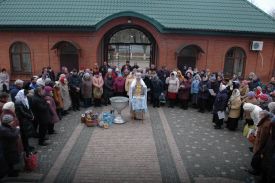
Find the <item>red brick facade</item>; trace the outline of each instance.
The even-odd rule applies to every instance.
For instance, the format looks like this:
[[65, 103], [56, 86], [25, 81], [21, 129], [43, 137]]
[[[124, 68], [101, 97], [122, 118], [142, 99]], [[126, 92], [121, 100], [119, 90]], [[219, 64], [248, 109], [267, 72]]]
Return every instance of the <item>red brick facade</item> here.
[[[255, 72], [263, 81], [268, 81], [271, 76], [274, 69], [275, 55], [275, 40], [269, 39], [263, 39], [259, 37], [239, 37], [217, 36], [188, 35], [182, 34], [164, 34], [160, 33], [149, 23], [140, 19], [132, 18], [132, 24], [141, 26], [151, 33], [156, 41], [158, 48], [156, 55], [157, 66], [165, 65], [170, 69], [177, 67], [177, 56], [176, 51], [184, 45], [194, 44], [200, 47], [205, 53], [200, 55], [197, 62], [197, 66], [199, 70], [208, 68], [212, 71], [222, 71], [224, 66], [225, 55], [228, 50], [233, 47], [239, 47], [243, 49], [246, 55], [245, 70], [245, 77], [251, 72]], [[107, 32], [114, 27], [128, 23], [128, 17], [123, 17], [110, 21], [95, 32], [10, 32], [0, 32], [0, 64], [1, 62], [0, 68], [6, 68], [10, 73], [10, 57], [9, 50], [11, 45], [15, 42], [20, 41], [26, 43], [31, 50], [32, 74], [35, 75], [40, 74], [41, 68], [50, 65], [55, 71], [59, 71], [60, 65], [59, 58], [56, 50], [50, 50], [54, 45], [60, 41], [66, 40], [75, 42], [80, 46], [79, 67], [92, 68], [94, 62], [98, 62], [99, 64], [103, 61], [102, 54], [101, 42]], [[256, 52], [250, 51], [250, 43], [254, 40], [260, 40], [264, 42], [264, 47], [262, 52], [263, 60], [263, 65], [260, 54]], [[13, 79], [19, 78], [28, 79], [31, 77], [27, 75], [19, 75], [11, 74]]]

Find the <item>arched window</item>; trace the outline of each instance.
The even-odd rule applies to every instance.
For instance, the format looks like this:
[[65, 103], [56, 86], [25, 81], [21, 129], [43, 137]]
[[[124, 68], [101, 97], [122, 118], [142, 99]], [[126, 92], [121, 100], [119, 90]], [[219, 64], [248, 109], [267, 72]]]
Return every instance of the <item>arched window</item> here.
[[12, 72], [17, 73], [31, 73], [32, 71], [31, 61], [30, 54], [30, 50], [28, 46], [24, 43], [20, 42], [17, 42], [11, 45], [10, 50], [11, 68]]
[[234, 76], [232, 75], [235, 74], [238, 76], [242, 76], [243, 74], [244, 67], [245, 63], [246, 56], [244, 51], [242, 48], [236, 47], [232, 47], [234, 48], [229, 49], [226, 54], [225, 58], [224, 69], [224, 75], [228, 77]]

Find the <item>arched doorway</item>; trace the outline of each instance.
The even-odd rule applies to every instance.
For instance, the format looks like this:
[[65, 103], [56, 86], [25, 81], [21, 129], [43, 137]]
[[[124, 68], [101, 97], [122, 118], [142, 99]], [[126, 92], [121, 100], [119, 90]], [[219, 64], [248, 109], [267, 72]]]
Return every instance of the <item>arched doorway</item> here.
[[150, 64], [156, 64], [155, 49], [156, 51], [156, 42], [152, 35], [148, 31], [141, 27], [133, 25], [121, 25], [112, 29], [104, 36], [103, 45], [104, 53], [102, 62], [106, 60], [109, 64], [114, 65], [120, 68], [124, 65], [126, 61], [130, 61], [130, 65], [134, 65], [136, 62], [141, 68], [145, 68], [150, 66]]
[[244, 72], [243, 73], [244, 69], [246, 56], [245, 51], [241, 48], [237, 47], [233, 47], [228, 50], [225, 56], [224, 69], [224, 76], [228, 77], [232, 77], [234, 73], [235, 74], [238, 76], [243, 76]]
[[188, 45], [186, 46], [182, 46], [177, 52], [177, 66], [179, 70], [183, 71], [185, 66], [188, 68], [189, 67], [195, 68], [197, 63], [198, 58], [200, 53], [204, 53], [204, 52], [199, 46], [195, 45]]
[[60, 68], [65, 67], [69, 68], [68, 69], [68, 71], [70, 71], [75, 68], [76, 69], [78, 70], [79, 68], [79, 54], [80, 48], [76, 43], [69, 41], [60, 41], [54, 45], [52, 49], [57, 49], [57, 52], [59, 56], [60, 64]]

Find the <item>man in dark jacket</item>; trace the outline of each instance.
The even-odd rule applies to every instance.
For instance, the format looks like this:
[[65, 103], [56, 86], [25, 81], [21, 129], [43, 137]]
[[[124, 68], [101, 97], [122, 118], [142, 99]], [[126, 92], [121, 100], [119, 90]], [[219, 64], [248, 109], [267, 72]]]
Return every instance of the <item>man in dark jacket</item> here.
[[17, 142], [19, 138], [19, 129], [14, 127], [13, 127], [15, 122], [13, 116], [8, 114], [1, 116], [1, 121], [2, 125], [0, 125], [0, 157], [1, 165], [0, 178], [2, 178], [7, 172], [9, 177], [17, 177], [19, 172], [14, 169], [14, 165], [18, 163], [19, 161], [19, 153], [18, 149]]
[[99, 68], [101, 69], [99, 69], [102, 74], [102, 77], [105, 78], [105, 76], [108, 70], [109, 67], [110, 69], [110, 67], [106, 61], [104, 61], [102, 66]]
[[69, 81], [70, 94], [72, 102], [72, 106], [74, 111], [79, 110], [80, 104], [80, 94], [81, 82], [81, 78], [78, 76], [77, 71], [78, 70], [74, 69], [72, 71], [73, 74], [70, 76]]
[[209, 96], [210, 94], [209, 95], [209, 90], [211, 87], [211, 85], [208, 79], [208, 76], [204, 75], [203, 74], [202, 80], [199, 84], [199, 96], [198, 94], [199, 100], [199, 112], [204, 113], [205, 111], [205, 110]]
[[15, 97], [16, 95], [19, 91], [20, 90], [22, 89], [24, 81], [23, 83], [23, 81], [18, 79], [19, 80], [16, 80], [14, 84], [15, 86], [11, 89], [10, 93], [12, 102], [15, 102]]
[[49, 144], [45, 142], [46, 138], [46, 134], [47, 132], [48, 126], [51, 120], [51, 115], [49, 105], [49, 103], [47, 103], [43, 96], [44, 96], [44, 91], [42, 87], [37, 87], [34, 92], [34, 96], [32, 97], [31, 108], [32, 111], [36, 120], [38, 121], [39, 127], [39, 145], [44, 146], [48, 145]]
[[219, 91], [220, 90], [215, 99], [213, 107], [213, 121], [215, 124], [214, 128], [217, 129], [221, 129], [221, 127], [223, 124], [223, 122], [224, 118], [222, 114], [224, 114], [227, 104], [227, 99], [228, 97], [226, 87], [226, 86], [222, 84], [221, 83]]

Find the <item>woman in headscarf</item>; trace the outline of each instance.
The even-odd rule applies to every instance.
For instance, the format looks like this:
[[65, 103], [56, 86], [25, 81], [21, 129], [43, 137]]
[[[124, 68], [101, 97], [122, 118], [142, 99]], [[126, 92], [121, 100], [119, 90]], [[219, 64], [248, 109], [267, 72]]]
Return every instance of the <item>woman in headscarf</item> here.
[[255, 92], [251, 91], [247, 93], [247, 97], [244, 99], [244, 103], [250, 103], [255, 105], [259, 105], [259, 103], [257, 99], [256, 98]]
[[57, 132], [54, 129], [54, 124], [58, 122], [59, 120], [59, 118], [56, 112], [56, 105], [53, 98], [53, 91], [52, 93], [53, 89], [49, 86], [46, 86], [44, 89], [45, 95], [44, 93], [44, 98], [49, 105], [51, 115], [51, 119], [49, 123], [48, 130], [48, 134], [54, 134]]
[[239, 88], [240, 92], [241, 99], [242, 101], [246, 98], [249, 91], [248, 81], [247, 80], [243, 80], [240, 86], [240, 90]]
[[125, 96], [125, 80], [123, 76], [121, 74], [119, 70], [118, 73], [118, 77], [115, 79], [114, 84], [114, 90], [115, 96]]
[[64, 104], [63, 113], [66, 114], [68, 113], [69, 108], [70, 108], [72, 103], [71, 100], [69, 92], [68, 81], [67, 83], [66, 75], [62, 74], [61, 73], [59, 80], [61, 92], [61, 94]]
[[225, 108], [226, 110], [227, 102], [227, 97], [228, 99], [227, 93], [226, 86], [222, 84], [221, 83], [219, 90], [219, 92], [216, 97], [213, 106], [213, 123], [215, 123], [214, 129], [221, 129], [221, 127], [223, 124], [224, 116], [221, 115], [224, 114]]
[[56, 81], [54, 86], [53, 89], [53, 97], [56, 104], [56, 111], [58, 116], [61, 121], [62, 118], [62, 114], [64, 106], [64, 102], [61, 94], [60, 82], [58, 81]]
[[241, 108], [241, 100], [240, 93], [238, 89], [234, 89], [228, 103], [229, 114], [227, 124], [227, 128], [230, 130], [234, 131], [238, 126], [238, 121], [240, 116]]
[[100, 107], [101, 105], [101, 99], [103, 92], [103, 88], [104, 82], [102, 77], [100, 73], [99, 72], [95, 72], [97, 73], [94, 73], [94, 76], [92, 80], [93, 82], [93, 95], [94, 99], [95, 107]]
[[[131, 114], [132, 118], [137, 119], [142, 119], [143, 121], [143, 115], [147, 110], [147, 87], [141, 77], [141, 73], [139, 72], [138, 71], [135, 75], [135, 78], [131, 84], [129, 92], [129, 101]], [[142, 115], [142, 117], [139, 117], [140, 112]]]
[[166, 83], [168, 86], [168, 90], [167, 97], [169, 101], [169, 107], [175, 108], [174, 107], [174, 106], [176, 102], [178, 91], [180, 83], [178, 78], [176, 77], [177, 73], [177, 72], [174, 71], [170, 73], [170, 77], [166, 78]]
[[29, 145], [29, 139], [34, 133], [34, 129], [33, 124], [34, 116], [30, 108], [28, 98], [27, 99], [28, 90], [25, 90], [23, 89], [19, 91], [15, 97], [15, 109], [16, 115], [19, 121], [20, 130], [23, 147], [27, 155], [32, 151], [34, 150], [34, 147], [30, 146]]
[[191, 85], [190, 81], [188, 79], [184, 78], [182, 82], [180, 84], [178, 92], [178, 97], [180, 101], [181, 105], [181, 108], [185, 110], [189, 109], [188, 108], [188, 103], [190, 95], [190, 91]]
[[203, 74], [202, 80], [199, 85], [199, 112], [204, 113], [205, 111], [205, 110], [209, 96], [209, 90], [211, 87], [211, 85], [209, 81], [208, 76], [204, 75]]
[[252, 119], [255, 126], [258, 125], [258, 124], [260, 120], [260, 113], [262, 110], [259, 106], [249, 103], [245, 103], [243, 107], [244, 111], [249, 113], [251, 117], [251, 119]]
[[109, 100], [112, 96], [113, 98], [114, 92], [114, 86], [113, 88], [114, 83], [113, 72], [110, 72], [108, 71], [105, 78], [104, 82], [103, 91], [105, 105], [106, 107], [109, 103], [110, 105], [110, 100]]
[[86, 108], [91, 106], [92, 94], [92, 85], [93, 85], [91, 76], [90, 74], [86, 72], [83, 76], [82, 81], [81, 91], [82, 97], [84, 101], [84, 107]]

